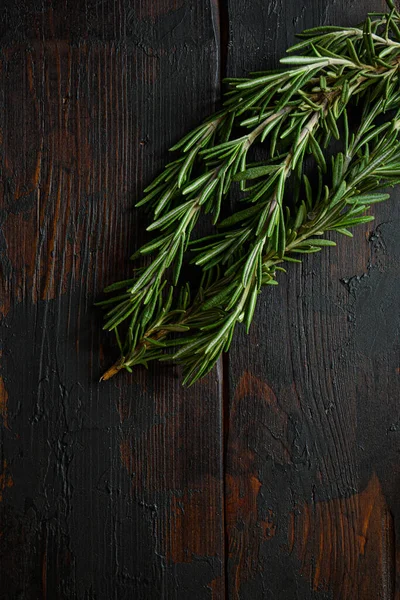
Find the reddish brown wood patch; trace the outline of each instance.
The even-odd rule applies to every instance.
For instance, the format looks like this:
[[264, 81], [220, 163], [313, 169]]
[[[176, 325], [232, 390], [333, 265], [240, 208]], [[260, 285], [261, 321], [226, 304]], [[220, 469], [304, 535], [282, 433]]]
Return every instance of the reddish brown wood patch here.
[[373, 475], [366, 488], [358, 494], [345, 498], [300, 505], [293, 514], [289, 531], [289, 545], [297, 554], [300, 561], [303, 575], [309, 579], [314, 590], [332, 591], [335, 598], [350, 600], [356, 597], [363, 598], [379, 598], [385, 589], [385, 598], [390, 598], [393, 592], [394, 576], [392, 560], [394, 539], [393, 518], [388, 508], [377, 476]]

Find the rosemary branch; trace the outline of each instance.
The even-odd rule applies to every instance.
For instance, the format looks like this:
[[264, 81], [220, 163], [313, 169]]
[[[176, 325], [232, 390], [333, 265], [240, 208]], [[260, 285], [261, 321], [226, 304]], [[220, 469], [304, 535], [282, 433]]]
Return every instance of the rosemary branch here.
[[[252, 75], [245, 79], [229, 79], [224, 109], [197, 128], [171, 149], [180, 154], [145, 191], [146, 195], [138, 204], [146, 204], [155, 214], [148, 231], [158, 230], [160, 235], [141, 248], [134, 256], [154, 255], [150, 264], [137, 270], [132, 279], [114, 284], [105, 291], [118, 293], [100, 304], [109, 306], [105, 328], [115, 331], [122, 356], [102, 377], [107, 380], [122, 368], [131, 369], [133, 365], [172, 358], [165, 350], [174, 346], [173, 360], [185, 368], [185, 383], [192, 383], [210, 370], [221, 353], [229, 348], [236, 325], [242, 321], [249, 329], [261, 286], [277, 284], [275, 275], [284, 261], [298, 261], [294, 256], [317, 251], [334, 243], [319, 236], [331, 229], [350, 236], [349, 227], [372, 219], [363, 214], [370, 204], [388, 197], [374, 192], [381, 186], [397, 183], [400, 174], [398, 132], [398, 115], [378, 125], [375, 118], [392, 109], [400, 99], [398, 80], [400, 53], [399, 13], [389, 1], [390, 13], [368, 16], [361, 28], [322, 27], [302, 32], [303, 41], [289, 50], [290, 54], [280, 62], [293, 68]], [[185, 282], [177, 296], [183, 260], [188, 247], [194, 256], [192, 261], [204, 271], [202, 282], [192, 301], [191, 285]], [[246, 207], [219, 222], [221, 205], [235, 181], [239, 181]], [[221, 232], [191, 243], [191, 236], [201, 212], [212, 214]], [[302, 169], [308, 154], [315, 160], [319, 184], [315, 193]], [[355, 104], [362, 108], [362, 119], [356, 134], [349, 135], [348, 107]], [[333, 156], [331, 169], [327, 167], [326, 150], [332, 137], [340, 140], [344, 136], [345, 150]], [[268, 158], [262, 163], [250, 163], [250, 150], [256, 141], [268, 148]], [[296, 193], [287, 200], [287, 180], [293, 173]], [[237, 136], [237, 128], [247, 128], [250, 132]], [[331, 182], [323, 186], [328, 171]], [[118, 329], [121, 325], [124, 332], [122, 342]]]

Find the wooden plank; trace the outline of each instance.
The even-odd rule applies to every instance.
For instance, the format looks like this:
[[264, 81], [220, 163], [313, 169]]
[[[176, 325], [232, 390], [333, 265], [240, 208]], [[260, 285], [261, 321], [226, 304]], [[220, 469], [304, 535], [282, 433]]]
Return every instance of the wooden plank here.
[[96, 383], [112, 359], [111, 337], [101, 332], [101, 314], [92, 305], [105, 285], [130, 273], [129, 256], [143, 238], [144, 216], [132, 208], [142, 189], [167, 160], [167, 147], [212, 110], [220, 89], [218, 11], [214, 3], [178, 0], [78, 2], [6, 1], [1, 18], [1, 219], [0, 258], [2, 270], [0, 413], [2, 417], [0, 496], [1, 501], [1, 598], [95, 599], [216, 598], [224, 597], [222, 503], [221, 377], [215, 372], [189, 391], [182, 391], [177, 372], [159, 369], [122, 375], [107, 384]]
[[[306, 259], [301, 267], [293, 265], [276, 290], [263, 292], [250, 335], [237, 334], [229, 359], [231, 393], [227, 436], [226, 511], [229, 551], [227, 575], [229, 598], [247, 600], [258, 598], [367, 600], [399, 598], [399, 589], [396, 585], [396, 539], [399, 513], [398, 494], [399, 411], [400, 381], [399, 377], [400, 223], [399, 194], [396, 190], [388, 204], [375, 207], [376, 223], [357, 230], [353, 239], [339, 239], [338, 247]], [[286, 47], [294, 42], [294, 34], [304, 28], [324, 24], [349, 24], [361, 21], [368, 10], [382, 10], [383, 2], [364, 1], [357, 3], [307, 0], [303, 3], [229, 0], [230, 40], [228, 71], [231, 76], [275, 66]]]

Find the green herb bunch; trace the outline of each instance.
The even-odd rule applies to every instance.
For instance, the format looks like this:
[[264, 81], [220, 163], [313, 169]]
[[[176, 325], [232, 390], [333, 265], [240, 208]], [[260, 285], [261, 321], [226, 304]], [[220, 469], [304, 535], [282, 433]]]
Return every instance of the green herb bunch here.
[[[301, 254], [315, 252], [336, 244], [322, 236], [329, 230], [352, 236], [349, 227], [374, 219], [365, 213], [372, 203], [384, 200], [389, 196], [378, 192], [380, 188], [400, 182], [400, 112], [396, 110], [400, 103], [399, 67], [400, 61], [400, 15], [390, 1], [390, 12], [370, 14], [360, 27], [321, 27], [303, 32], [302, 39], [281, 62], [285, 67], [279, 70], [253, 74], [245, 79], [229, 79], [223, 109], [185, 137], [171, 149], [176, 157], [145, 191], [145, 195], [138, 205], [146, 205], [154, 217], [147, 231], [158, 231], [158, 236], [139, 249], [132, 257], [151, 256], [146, 265], [135, 270], [132, 278], [109, 286], [105, 291], [113, 295], [100, 303], [107, 308], [105, 328], [115, 332], [122, 357], [102, 376], [107, 380], [123, 368], [130, 371], [135, 364], [147, 365], [150, 360], [171, 360], [184, 367], [184, 383], [192, 383], [210, 371], [223, 351], [228, 351], [237, 324], [243, 322], [248, 330], [252, 321], [258, 296], [263, 286], [277, 284], [276, 276], [286, 262], [300, 262]], [[211, 215], [217, 233], [200, 239], [193, 237], [201, 213]], [[225, 214], [228, 194], [236, 184], [240, 190], [240, 207], [221, 220], [221, 205]], [[192, 282], [183, 280], [182, 263], [192, 262], [198, 271]], [[341, 149], [327, 159], [327, 149], [333, 138]], [[253, 148], [256, 144], [266, 158], [254, 163]], [[350, 119], [355, 107], [361, 119], [357, 125]]]

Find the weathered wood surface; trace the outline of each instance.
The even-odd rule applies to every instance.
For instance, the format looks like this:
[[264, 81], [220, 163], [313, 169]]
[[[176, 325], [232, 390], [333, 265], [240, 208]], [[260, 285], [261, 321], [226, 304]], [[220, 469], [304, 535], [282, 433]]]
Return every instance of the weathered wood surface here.
[[[229, 547], [227, 578], [229, 597], [247, 600], [262, 598], [309, 600], [313, 599], [367, 600], [400, 598], [400, 582], [396, 582], [396, 553], [399, 537], [399, 409], [400, 388], [399, 367], [400, 295], [400, 192], [396, 190], [388, 204], [375, 207], [376, 221], [354, 231], [354, 239], [339, 239], [338, 246], [321, 255], [309, 256], [301, 266], [293, 264], [276, 289], [264, 291], [250, 335], [239, 334], [229, 357], [229, 417], [227, 437], [226, 490], [226, 522]], [[248, 70], [275, 65], [287, 46], [293, 43], [294, 31], [320, 24], [344, 24], [361, 22], [368, 10], [382, 10], [384, 2], [368, 1], [251, 2], [251, 8], [236, 0], [230, 0], [230, 23], [231, 41], [228, 58], [228, 72], [240, 76]]]
[[222, 71], [238, 74], [274, 65], [301, 28], [323, 23], [356, 23], [369, 10], [381, 9], [383, 1], [346, 2], [253, 0], [55, 1], [5, 1], [0, 18], [0, 111], [1, 147], [0, 264], [1, 357], [0, 362], [1, 467], [0, 476], [0, 599], [197, 599], [399, 600], [399, 407], [400, 193], [395, 191], [391, 202], [375, 208], [376, 222], [323, 254], [309, 257], [300, 268], [293, 265], [277, 289], [263, 293], [250, 336], [239, 333], [228, 358], [204, 381], [183, 392], [177, 371], [162, 368], [125, 374], [106, 384], [96, 383], [101, 370], [110, 363], [111, 339], [101, 332], [101, 314], [92, 306], [105, 284], [129, 273], [128, 256], [143, 237], [144, 223], [132, 204], [166, 159], [167, 146], [214, 108], [219, 98]]
[[217, 372], [193, 390], [182, 392], [177, 374], [137, 372], [133, 378], [121, 377], [106, 385], [97, 382], [110, 360], [110, 337], [101, 333], [102, 314], [92, 306], [105, 284], [129, 273], [129, 256], [145, 229], [132, 206], [143, 188], [164, 162], [169, 144], [212, 110], [219, 93], [219, 37], [213, 7], [206, 3], [166, 0], [158, 2], [109, 2], [9, 2], [2, 18], [1, 89], [2, 165], [2, 232], [1, 255], [5, 287], [2, 291], [2, 357], [3, 469], [2, 575], [1, 598], [76, 598], [80, 599], [206, 597], [210, 589], [222, 594], [224, 561], [220, 382]]

